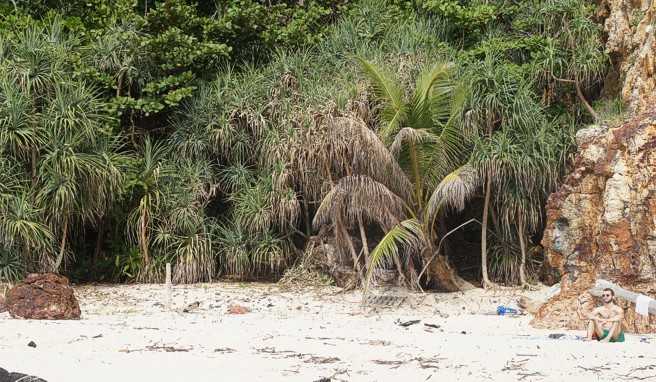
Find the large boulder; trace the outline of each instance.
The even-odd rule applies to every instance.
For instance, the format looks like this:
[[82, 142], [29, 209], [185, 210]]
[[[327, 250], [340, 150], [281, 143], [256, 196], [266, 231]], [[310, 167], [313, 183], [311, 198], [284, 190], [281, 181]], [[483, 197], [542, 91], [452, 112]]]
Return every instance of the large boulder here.
[[7, 308], [11, 316], [15, 318], [60, 320], [69, 319], [79, 319], [81, 314], [79, 305], [77, 300], [67, 278], [63, 276], [51, 273], [45, 274], [30, 274], [21, 282], [8, 291], [6, 301]]
[[606, 50], [610, 55], [616, 70], [612, 72], [616, 78], [606, 78], [605, 83], [608, 92], [613, 94], [620, 93], [623, 99], [634, 112], [648, 111], [653, 105], [656, 87], [656, 2], [652, 1], [620, 0], [600, 0], [598, 15], [603, 21], [605, 31], [607, 35], [606, 44]]
[[[576, 317], [577, 299], [593, 302], [586, 292], [600, 277], [630, 290], [656, 297], [656, 111], [637, 116], [615, 128], [591, 128], [580, 131], [577, 135], [578, 150], [574, 163], [574, 169], [557, 192], [550, 196], [547, 206], [547, 223], [543, 241], [547, 266], [560, 277], [561, 291], [540, 308], [533, 322], [536, 327], [583, 329], [585, 323]], [[631, 332], [656, 332], [656, 318], [637, 317], [631, 304], [625, 303], [625, 329]]]

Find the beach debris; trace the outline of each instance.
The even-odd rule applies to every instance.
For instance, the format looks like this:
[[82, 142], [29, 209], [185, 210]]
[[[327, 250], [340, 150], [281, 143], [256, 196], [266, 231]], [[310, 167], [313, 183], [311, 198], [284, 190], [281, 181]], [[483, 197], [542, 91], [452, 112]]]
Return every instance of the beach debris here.
[[325, 364], [326, 364], [338, 362], [341, 360], [337, 357], [327, 357], [315, 356], [311, 356], [311, 357], [305, 360], [304, 363]]
[[214, 352], [219, 353], [232, 353], [236, 352], [236, 350], [228, 347], [223, 347], [225, 348], [218, 348], [214, 349]]
[[467, 332], [463, 330], [464, 331], [459, 332], [462, 334], [466, 335], [467, 333]]
[[6, 305], [11, 317], [16, 318], [57, 320], [68, 319], [79, 319], [81, 314], [80, 308], [77, 300], [67, 278], [63, 276], [52, 273], [44, 274], [29, 274], [23, 281], [12, 288], [8, 291], [6, 299]]
[[392, 343], [390, 341], [384, 340], [371, 340], [366, 343], [366, 344], [370, 345], [379, 346], [388, 346]]
[[193, 347], [185, 348], [178, 348], [173, 346], [163, 345], [149, 345], [144, 348], [134, 349], [120, 349], [119, 352], [126, 353], [145, 351], [154, 351], [175, 352], [188, 352], [193, 349]]
[[397, 360], [372, 360], [373, 363], [380, 365], [389, 365], [394, 366], [393, 369], [395, 369], [406, 363], [405, 361]]
[[420, 322], [422, 320], [411, 320], [402, 322], [400, 319], [398, 319], [394, 322], [398, 325], [404, 327], [408, 327], [412, 325], [414, 325]]
[[439, 367], [438, 363], [443, 360], [446, 360], [447, 358], [436, 356], [430, 358], [418, 357], [414, 358], [410, 361], [417, 361], [422, 369], [435, 368], [435, 369], [439, 368]]
[[439, 329], [440, 327], [440, 325], [432, 324], [428, 323], [424, 323], [425, 326], [432, 328]]
[[227, 313], [230, 314], [245, 314], [250, 312], [252, 311], [248, 308], [244, 306], [237, 304], [233, 304], [229, 305]]
[[567, 334], [559, 333], [552, 333], [551, 335], [550, 333], [548, 337], [551, 339], [558, 339], [565, 336]]
[[27, 345], [29, 347], [36, 348], [37, 346], [35, 342], [34, 341], [30, 341]]
[[189, 313], [199, 308], [200, 306], [200, 301], [196, 301], [192, 303], [187, 305], [183, 310], [184, 313]]

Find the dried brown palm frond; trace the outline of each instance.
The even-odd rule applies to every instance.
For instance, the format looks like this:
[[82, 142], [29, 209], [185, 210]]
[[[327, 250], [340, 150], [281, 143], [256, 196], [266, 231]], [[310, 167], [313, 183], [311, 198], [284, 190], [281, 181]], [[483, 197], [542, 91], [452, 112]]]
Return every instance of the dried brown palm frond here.
[[342, 178], [324, 198], [315, 215], [313, 223], [315, 229], [334, 220], [336, 216], [344, 217], [346, 221], [356, 221], [360, 216], [376, 222], [383, 227], [392, 227], [406, 216], [408, 207], [403, 200], [392, 192], [384, 185], [366, 176], [356, 175]]
[[467, 163], [445, 176], [435, 189], [429, 200], [427, 207], [427, 216], [431, 221], [436, 216], [443, 206], [460, 211], [465, 208], [466, 201], [474, 195], [481, 185], [481, 177], [477, 170]]
[[412, 143], [418, 145], [424, 143], [434, 143], [439, 141], [439, 137], [427, 130], [404, 127], [398, 133], [394, 139], [393, 143], [390, 146], [389, 150], [395, 158], [398, 158], [400, 152], [404, 143]]
[[385, 184], [395, 193], [408, 202], [411, 197], [412, 184], [394, 157], [374, 131], [370, 129], [360, 119], [345, 117], [327, 119], [329, 131], [328, 137], [332, 145], [332, 152], [328, 153], [328, 160], [332, 159], [333, 164], [343, 167], [348, 164], [352, 173], [366, 175], [381, 183]]

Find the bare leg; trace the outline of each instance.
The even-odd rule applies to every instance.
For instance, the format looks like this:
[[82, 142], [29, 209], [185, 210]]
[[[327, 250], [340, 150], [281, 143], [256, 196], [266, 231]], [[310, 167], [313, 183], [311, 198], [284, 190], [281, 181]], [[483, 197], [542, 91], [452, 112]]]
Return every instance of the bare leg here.
[[588, 324], [587, 331], [587, 338], [588, 340], [592, 340], [595, 334], [598, 340], [603, 334], [603, 329], [601, 323], [600, 323], [595, 320], [590, 320]]
[[619, 337], [620, 331], [620, 323], [618, 322], [613, 322], [613, 323], [608, 333], [607, 337], [602, 340], [602, 342], [610, 342], [611, 339], [615, 340]]
[[595, 332], [595, 322], [592, 320], [588, 321], [586, 338], [588, 340], [592, 340]]

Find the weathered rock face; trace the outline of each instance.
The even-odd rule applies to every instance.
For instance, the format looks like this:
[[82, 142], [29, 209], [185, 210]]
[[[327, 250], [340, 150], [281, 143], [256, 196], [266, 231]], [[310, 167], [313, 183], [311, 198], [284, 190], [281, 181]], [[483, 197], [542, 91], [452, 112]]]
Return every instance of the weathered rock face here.
[[602, 0], [599, 9], [599, 15], [604, 21], [604, 29], [608, 37], [605, 50], [612, 56], [622, 78], [621, 93], [623, 99], [635, 113], [645, 111], [652, 105], [656, 91], [656, 39], [655, 35], [656, 23], [656, 2], [652, 0]]
[[47, 274], [29, 274], [23, 281], [12, 288], [7, 294], [6, 302], [7, 308], [11, 316], [15, 318], [60, 320], [65, 319], [79, 319], [81, 314], [78, 302], [75, 297], [73, 289], [69, 285], [68, 278], [55, 274], [49, 273]]
[[[578, 152], [576, 156], [574, 169], [557, 192], [550, 196], [547, 206], [547, 225], [543, 240], [547, 264], [561, 276], [561, 293], [547, 302], [538, 312], [534, 324], [540, 327], [565, 327], [582, 329], [584, 324], [575, 314], [577, 307], [576, 298], [592, 286], [597, 278], [609, 280], [631, 290], [656, 297], [656, 111], [637, 116], [620, 126], [611, 129], [593, 128], [581, 130], [577, 135]], [[634, 308], [626, 305], [625, 329], [634, 332], [656, 332], [656, 319], [651, 316], [651, 324], [641, 317], [636, 318]]]

